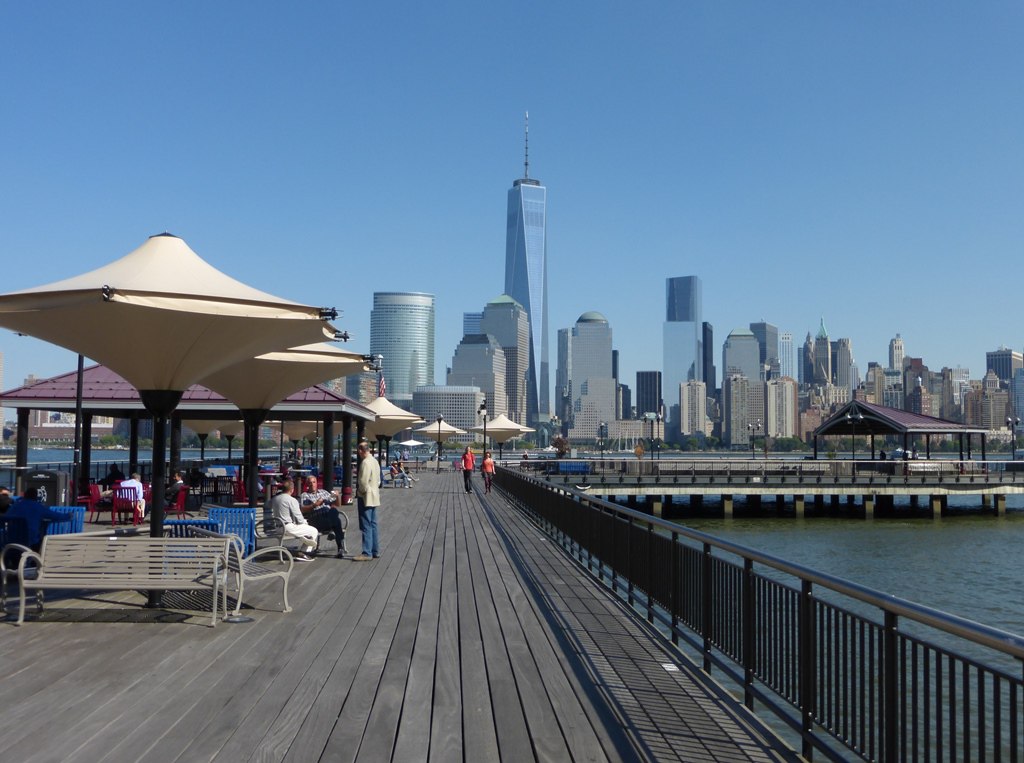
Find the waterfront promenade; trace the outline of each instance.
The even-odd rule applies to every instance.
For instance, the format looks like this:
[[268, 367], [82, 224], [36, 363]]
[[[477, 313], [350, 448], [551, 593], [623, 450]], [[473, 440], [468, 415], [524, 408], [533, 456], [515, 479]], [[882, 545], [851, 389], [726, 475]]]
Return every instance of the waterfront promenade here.
[[[252, 587], [253, 623], [207, 627], [201, 614], [141, 609], [142, 596], [132, 593], [49, 600], [42, 621], [0, 626], [6, 710], [0, 717], [0, 741], [8, 758], [21, 761], [380, 760], [796, 760], [756, 720], [675, 654], [498, 495], [464, 494], [460, 474], [423, 472], [413, 490], [382, 490], [382, 559], [367, 564], [325, 557], [295, 568], [291, 583], [292, 614], [275, 613], [278, 586]], [[352, 531], [348, 550], [358, 552], [359, 533]]]

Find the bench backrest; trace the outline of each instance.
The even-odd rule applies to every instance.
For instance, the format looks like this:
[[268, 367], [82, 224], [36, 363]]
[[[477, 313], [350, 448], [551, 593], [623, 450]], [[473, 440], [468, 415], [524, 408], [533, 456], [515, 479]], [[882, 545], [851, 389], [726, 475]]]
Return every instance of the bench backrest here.
[[84, 528], [84, 520], [86, 511], [86, 507], [82, 506], [53, 506], [51, 509], [58, 512], [68, 513], [71, 517], [67, 520], [61, 521], [51, 521], [46, 530], [46, 535], [56, 535], [82, 532]]
[[174, 582], [191, 581], [225, 568], [229, 540], [224, 538], [154, 538], [147, 536], [123, 536], [92, 534], [71, 534], [44, 537], [40, 553], [42, 560], [40, 574], [51, 580], [65, 578], [71, 583], [84, 577], [92, 578], [100, 576], [109, 581], [157, 578]]
[[218, 523], [220, 533], [225, 535], [234, 534], [238, 536], [245, 545], [244, 553], [248, 555], [254, 551], [256, 542], [255, 527], [255, 509], [240, 507], [220, 507], [212, 506], [206, 511], [209, 519]]

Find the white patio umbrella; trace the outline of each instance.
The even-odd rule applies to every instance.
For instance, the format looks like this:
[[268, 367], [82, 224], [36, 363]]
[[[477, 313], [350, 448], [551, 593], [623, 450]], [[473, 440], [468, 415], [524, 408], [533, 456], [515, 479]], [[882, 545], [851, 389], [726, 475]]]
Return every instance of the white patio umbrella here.
[[439, 416], [436, 421], [424, 427], [414, 430], [417, 434], [425, 435], [437, 442], [437, 471], [439, 471], [441, 459], [443, 441], [455, 435], [466, 434], [466, 431], [451, 425]]
[[190, 419], [181, 421], [182, 425], [193, 431], [199, 438], [201, 446], [201, 452], [200, 456], [201, 460], [205, 461], [205, 442], [210, 433], [214, 431], [221, 431], [223, 435], [224, 428], [236, 423], [232, 421], [216, 420]]
[[178, 403], [184, 390], [205, 376], [241, 360], [273, 350], [332, 338], [337, 332], [325, 321], [337, 312], [285, 300], [250, 287], [217, 270], [194, 253], [181, 238], [162, 233], [147, 240], [142, 246], [108, 265], [65, 280], [0, 296], [0, 326], [48, 341], [94, 359], [115, 371], [138, 389], [144, 406], [154, 417], [152, 535], [162, 536], [167, 419]]
[[504, 414], [500, 414], [493, 419], [487, 422], [485, 426], [473, 427], [469, 431], [482, 433], [499, 444], [499, 460], [502, 456], [503, 444], [509, 440], [536, 430], [532, 428], [521, 425], [513, 421]]
[[398, 445], [404, 447], [416, 447], [427, 444], [415, 439], [410, 439], [399, 442]]
[[258, 429], [273, 406], [292, 393], [318, 383], [367, 370], [367, 361], [363, 355], [347, 351], [330, 344], [317, 343], [264, 354], [237, 362], [202, 379], [200, 383], [219, 393], [232, 402], [241, 410], [245, 427], [245, 444], [246, 484], [250, 507], [256, 507], [256, 464], [258, 456]]
[[387, 454], [390, 444], [390, 440], [393, 436], [415, 424], [422, 423], [423, 419], [417, 415], [403, 409], [381, 396], [368, 403], [367, 407], [374, 411], [376, 415], [375, 420], [366, 424], [364, 433], [367, 438], [373, 437], [385, 443], [381, 449], [385, 454], [385, 464], [387, 460]]

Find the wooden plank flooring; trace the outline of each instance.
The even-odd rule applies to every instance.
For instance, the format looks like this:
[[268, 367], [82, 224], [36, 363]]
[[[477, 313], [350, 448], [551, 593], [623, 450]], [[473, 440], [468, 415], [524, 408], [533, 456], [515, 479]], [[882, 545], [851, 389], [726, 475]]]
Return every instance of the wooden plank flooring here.
[[[322, 557], [312, 564], [296, 565], [289, 592], [294, 612], [279, 613], [279, 584], [255, 585], [247, 591], [253, 623], [206, 627], [202, 611], [144, 609], [138, 593], [49, 597], [43, 617], [20, 628], [0, 623], [0, 662], [5, 710], [0, 715], [0, 747], [9, 761], [364, 761], [687, 760], [769, 761], [797, 759], [724, 694], [666, 647], [499, 495], [465, 494], [460, 475], [423, 473], [413, 489], [385, 489], [380, 511], [382, 558], [371, 563]], [[358, 554], [360, 544], [354, 506], [348, 548]]]

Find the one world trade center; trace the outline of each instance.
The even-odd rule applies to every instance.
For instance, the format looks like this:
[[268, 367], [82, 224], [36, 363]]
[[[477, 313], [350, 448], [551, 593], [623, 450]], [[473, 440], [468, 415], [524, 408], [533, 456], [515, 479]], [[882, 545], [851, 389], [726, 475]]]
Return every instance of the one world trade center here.
[[537, 180], [529, 178], [528, 125], [527, 120], [526, 147], [523, 178], [515, 180], [508, 194], [505, 276], [505, 292], [523, 306], [529, 319], [529, 365], [527, 379], [527, 426], [549, 419], [550, 408], [549, 391], [548, 303], [546, 243], [546, 188]]

